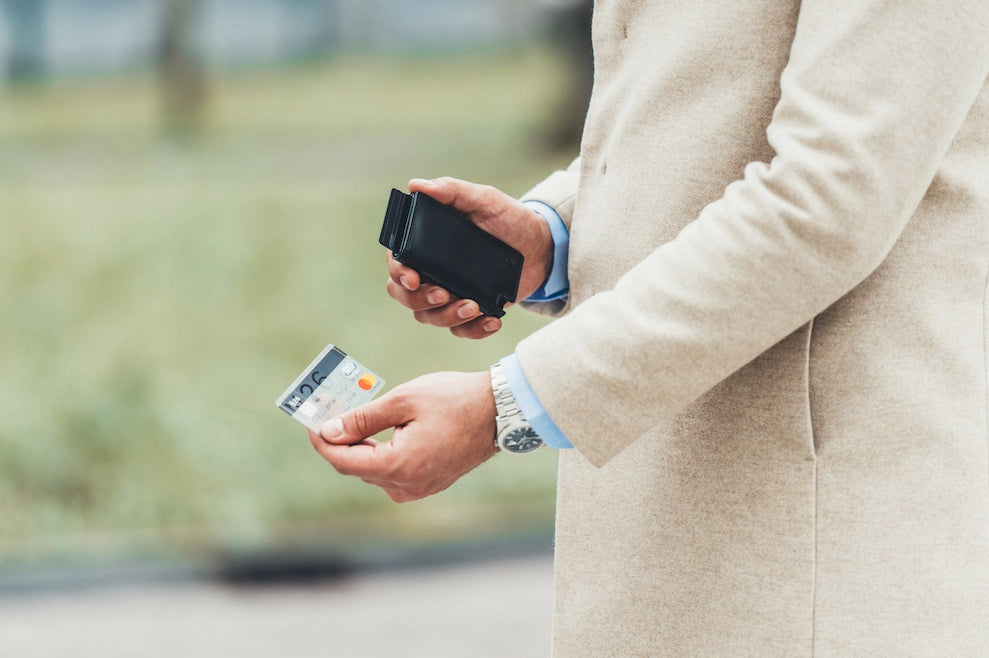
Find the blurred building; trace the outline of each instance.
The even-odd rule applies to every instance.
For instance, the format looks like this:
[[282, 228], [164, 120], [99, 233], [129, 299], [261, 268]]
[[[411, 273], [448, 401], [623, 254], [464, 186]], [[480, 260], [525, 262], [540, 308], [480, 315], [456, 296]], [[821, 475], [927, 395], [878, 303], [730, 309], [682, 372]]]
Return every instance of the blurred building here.
[[[503, 43], [534, 36], [541, 29], [547, 3], [530, 0], [177, 0], [192, 5], [196, 17], [193, 38], [207, 65], [214, 67], [249, 66], [345, 50], [394, 52], [455, 49]], [[164, 17], [171, 0], [0, 0], [0, 79], [56, 77], [95, 73], [114, 73], [153, 65], [160, 50]]]

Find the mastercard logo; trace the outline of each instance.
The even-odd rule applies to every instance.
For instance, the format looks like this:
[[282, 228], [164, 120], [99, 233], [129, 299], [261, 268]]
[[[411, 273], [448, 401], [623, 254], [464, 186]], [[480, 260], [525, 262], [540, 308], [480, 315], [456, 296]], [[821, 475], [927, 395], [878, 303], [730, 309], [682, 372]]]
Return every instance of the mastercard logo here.
[[369, 373], [364, 375], [359, 379], [357, 383], [360, 388], [365, 391], [370, 391], [377, 382], [377, 378], [372, 374]]

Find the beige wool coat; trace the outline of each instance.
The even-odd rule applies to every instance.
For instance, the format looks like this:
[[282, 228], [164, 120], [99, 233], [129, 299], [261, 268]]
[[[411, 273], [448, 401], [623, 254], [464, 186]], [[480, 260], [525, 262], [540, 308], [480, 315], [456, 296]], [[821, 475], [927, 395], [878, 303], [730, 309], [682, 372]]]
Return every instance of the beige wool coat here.
[[567, 171], [555, 173], [526, 196], [554, 206], [570, 227], [570, 298], [550, 310], [561, 317], [518, 344], [518, 359], [537, 396], [577, 449], [560, 452], [554, 654], [561, 656], [989, 656], [989, 445], [987, 441], [987, 278], [989, 266], [989, 1], [599, 0], [594, 12], [595, 80], [580, 156]]

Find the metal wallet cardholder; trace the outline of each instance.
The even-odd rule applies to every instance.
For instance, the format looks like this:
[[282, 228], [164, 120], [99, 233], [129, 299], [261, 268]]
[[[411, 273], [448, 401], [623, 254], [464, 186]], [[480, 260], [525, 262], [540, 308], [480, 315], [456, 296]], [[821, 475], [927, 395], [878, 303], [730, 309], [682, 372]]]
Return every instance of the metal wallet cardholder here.
[[461, 213], [420, 192], [408, 194], [392, 189], [379, 238], [380, 243], [391, 251], [395, 259], [418, 272], [424, 280], [442, 287], [457, 297], [476, 301], [484, 315], [499, 317], [504, 315], [504, 304], [515, 301], [523, 264], [521, 253], [476, 225]]

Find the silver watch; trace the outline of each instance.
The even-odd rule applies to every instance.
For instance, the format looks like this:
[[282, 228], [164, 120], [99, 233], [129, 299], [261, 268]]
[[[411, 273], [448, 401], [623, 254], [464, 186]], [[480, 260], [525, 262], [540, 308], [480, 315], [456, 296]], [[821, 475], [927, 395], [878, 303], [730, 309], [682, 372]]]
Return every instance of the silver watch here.
[[500, 363], [496, 363], [490, 367], [491, 382], [496, 408], [496, 429], [495, 444], [500, 450], [513, 454], [524, 454], [534, 451], [543, 445], [543, 441], [528, 422], [518, 405], [505, 377]]

